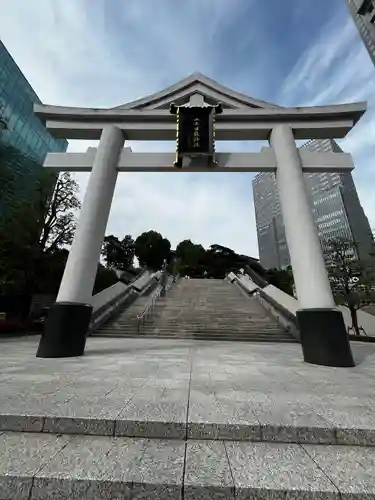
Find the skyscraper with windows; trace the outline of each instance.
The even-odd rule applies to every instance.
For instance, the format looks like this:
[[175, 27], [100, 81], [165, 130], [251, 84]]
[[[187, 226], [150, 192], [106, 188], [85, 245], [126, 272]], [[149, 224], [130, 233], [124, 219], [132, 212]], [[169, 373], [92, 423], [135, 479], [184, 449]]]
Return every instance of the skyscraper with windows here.
[[[16, 161], [12, 164], [6, 163], [5, 168], [3, 163], [2, 168], [12, 169], [10, 173], [14, 178], [18, 197], [22, 196], [22, 191], [33, 185], [40, 174], [40, 170], [47, 152], [57, 152], [66, 151], [68, 141], [55, 139], [46, 129], [42, 123], [35, 115], [33, 111], [33, 104], [41, 102], [29, 83], [1, 41], [0, 42], [0, 154], [6, 150], [4, 146], [9, 145], [22, 157], [24, 161]], [[7, 200], [2, 200], [1, 209], [2, 211]]]
[[281, 208], [277, 188], [275, 175], [272, 173], [265, 172], [257, 174], [253, 181], [253, 192], [255, 211], [258, 242], [259, 254], [260, 261], [263, 267], [281, 269], [287, 267], [290, 263], [290, 259], [289, 252], [286, 241], [285, 230], [281, 213]]
[[[308, 173], [304, 175], [308, 192], [311, 199], [311, 206], [323, 249], [329, 240], [338, 237], [342, 237], [357, 241], [357, 257], [363, 259], [367, 257], [372, 248], [373, 241], [370, 226], [359, 200], [358, 194], [351, 173]], [[290, 259], [277, 189], [275, 173], [260, 173], [253, 179], [253, 188], [257, 230], [260, 262], [264, 267], [281, 269], [287, 267], [290, 263]], [[312, 151], [324, 151], [343, 152], [334, 140], [326, 139], [309, 141], [303, 146]]]
[[374, 64], [375, 64], [375, 0], [347, 0], [348, 7], [364, 43]]

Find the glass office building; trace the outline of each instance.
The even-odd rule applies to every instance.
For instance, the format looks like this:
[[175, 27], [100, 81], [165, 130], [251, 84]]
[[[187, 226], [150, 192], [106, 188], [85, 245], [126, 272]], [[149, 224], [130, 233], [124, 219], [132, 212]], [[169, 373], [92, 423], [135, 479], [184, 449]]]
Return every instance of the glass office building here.
[[13, 168], [11, 173], [14, 177], [18, 195], [21, 196], [21, 191], [29, 186], [35, 185], [35, 181], [39, 178], [42, 165], [47, 152], [58, 152], [65, 151], [68, 144], [66, 140], [58, 140], [52, 137], [41, 122], [33, 113], [33, 104], [41, 102], [29, 83], [1, 41], [0, 42], [0, 148], [0, 153], [5, 150], [4, 145], [9, 145], [16, 149], [25, 160], [21, 162], [17, 161], [11, 166], [7, 164], [7, 168]]
[[[324, 172], [304, 174], [307, 190], [310, 196], [312, 209], [323, 250], [329, 241], [340, 236], [357, 242], [357, 258], [366, 259], [372, 249], [373, 240], [370, 225], [361, 205], [351, 173], [331, 173]], [[279, 198], [277, 190], [275, 174], [265, 172], [257, 175], [253, 181], [253, 188], [260, 262], [264, 267], [282, 269], [290, 265], [290, 257], [287, 245]], [[330, 151], [338, 153], [342, 151], [338, 144], [330, 139], [309, 141], [303, 146], [312, 151], [321, 152]]]

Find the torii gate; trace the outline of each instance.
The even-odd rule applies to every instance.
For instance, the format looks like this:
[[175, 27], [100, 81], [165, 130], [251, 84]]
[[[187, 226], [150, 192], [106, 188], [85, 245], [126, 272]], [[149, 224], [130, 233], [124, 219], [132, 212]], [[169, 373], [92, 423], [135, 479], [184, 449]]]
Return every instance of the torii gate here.
[[[86, 153], [48, 153], [44, 166], [59, 171], [91, 172], [74, 238], [56, 301], [50, 311], [37, 353], [38, 357], [59, 357], [78, 356], [84, 353], [86, 336], [92, 310], [91, 299], [102, 244], [109, 215], [118, 172], [131, 171], [181, 171], [174, 167], [175, 154], [166, 153], [133, 153], [130, 148], [124, 148], [124, 140], [176, 140], [176, 117], [170, 114], [169, 107], [173, 103], [179, 106], [217, 106], [220, 102], [223, 112], [216, 118], [216, 139], [221, 141], [232, 140], [269, 140], [270, 147], [264, 148], [258, 153], [216, 153], [217, 164], [209, 171], [242, 172], [272, 171], [276, 173], [278, 191], [300, 308], [297, 314], [301, 336], [301, 342], [305, 361], [330, 366], [354, 366], [353, 360], [342, 314], [335, 307], [321, 247], [303, 177], [303, 172], [338, 172], [351, 171], [354, 167], [351, 155], [343, 153], [316, 153], [296, 147], [295, 140], [344, 138], [366, 111], [366, 102], [350, 104], [316, 107], [284, 108], [248, 97], [225, 87], [198, 72], [162, 91], [113, 109], [91, 109], [53, 106], [36, 104], [34, 110], [54, 137], [70, 139], [100, 139], [98, 148], [89, 148]], [[208, 167], [195, 158], [191, 163], [184, 164], [184, 169], [196, 172], [208, 171]]]

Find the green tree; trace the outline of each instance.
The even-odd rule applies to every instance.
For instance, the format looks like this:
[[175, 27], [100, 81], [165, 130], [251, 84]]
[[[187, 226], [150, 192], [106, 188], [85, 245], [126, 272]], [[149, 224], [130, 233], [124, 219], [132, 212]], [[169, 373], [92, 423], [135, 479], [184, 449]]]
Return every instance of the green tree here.
[[140, 265], [156, 270], [161, 269], [164, 259], [170, 260], [171, 256], [170, 252], [171, 246], [170, 242], [159, 233], [151, 230], [141, 234], [135, 241], [135, 254], [139, 261]]
[[273, 269], [268, 269], [266, 272], [265, 278], [268, 283], [278, 288], [288, 294], [293, 296], [293, 290], [294, 280], [291, 266], [283, 270]]
[[325, 249], [325, 257], [330, 280], [333, 293], [337, 304], [345, 305], [349, 308], [351, 315], [352, 327], [356, 335], [360, 335], [361, 331], [358, 322], [357, 312], [361, 308], [374, 302], [375, 298], [375, 267], [374, 256], [371, 255], [367, 260], [359, 260], [357, 256], [357, 243], [353, 240], [342, 238], [335, 238], [328, 243]]
[[187, 274], [192, 277], [203, 277], [224, 278], [226, 274], [232, 271], [236, 273], [242, 268], [250, 267], [263, 275], [265, 271], [257, 259], [241, 254], [237, 254], [233, 249], [216, 244], [211, 245], [207, 251], [201, 244], [195, 244], [190, 240], [184, 240], [177, 245], [176, 250], [176, 256], [178, 272], [183, 275]]
[[214, 244], [207, 250], [204, 261], [208, 275], [217, 278], [224, 278], [226, 274], [233, 272], [237, 273], [241, 268], [245, 268], [248, 266], [262, 269], [258, 261], [248, 256], [238, 254], [233, 250], [227, 247], [221, 246], [223, 245]]
[[5, 293], [24, 293], [45, 292], [57, 287], [56, 279], [59, 283], [66, 259], [66, 253], [61, 251], [64, 245], [71, 243], [75, 228], [75, 211], [80, 208], [80, 203], [76, 195], [78, 191], [78, 186], [68, 173], [60, 175], [56, 183], [56, 175], [43, 169], [35, 161], [14, 148], [8, 147], [6, 151], [6, 157], [2, 156], [3, 171], [12, 172], [17, 167], [40, 172], [39, 178], [26, 189], [16, 189], [14, 185], [9, 184], [6, 196], [0, 218], [0, 292]]
[[37, 190], [37, 195], [35, 198], [35, 210], [36, 220], [40, 221], [41, 230], [38, 243], [42, 250], [52, 252], [65, 245], [68, 245], [72, 243], [76, 227], [76, 212], [81, 208], [81, 204], [77, 196], [79, 189], [79, 185], [71, 176], [69, 172], [63, 172], [58, 178], [52, 196], [48, 196], [51, 190], [51, 176], [42, 175]]
[[184, 240], [177, 245], [175, 254], [176, 262], [176, 271], [182, 275], [187, 275], [195, 277], [201, 276], [204, 270], [204, 265], [203, 263], [206, 251], [203, 246], [199, 244], [195, 244], [190, 240]]
[[102, 253], [108, 267], [112, 267], [118, 270], [125, 271], [133, 267], [135, 252], [135, 243], [131, 235], [127, 235], [120, 241], [115, 235], [109, 235], [104, 238]]

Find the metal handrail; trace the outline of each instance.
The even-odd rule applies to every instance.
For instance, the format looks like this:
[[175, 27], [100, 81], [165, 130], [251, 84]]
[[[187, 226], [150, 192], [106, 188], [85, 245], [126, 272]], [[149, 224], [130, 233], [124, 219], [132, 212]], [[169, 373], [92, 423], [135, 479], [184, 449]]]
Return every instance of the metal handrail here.
[[[145, 307], [142, 312], [137, 315], [137, 333], [139, 333], [141, 328], [145, 323], [146, 319], [150, 317], [153, 312], [155, 305], [157, 300], [161, 295], [163, 288], [164, 287], [160, 286], [157, 291], [152, 297], [149, 303]], [[165, 292], [169, 289], [174, 282], [176, 282], [179, 277], [179, 274], [175, 277], [170, 277], [167, 282], [165, 288]]]
[[93, 327], [98, 318], [102, 317], [106, 311], [111, 310], [113, 311], [118, 305], [122, 304], [124, 299], [131, 294], [134, 290], [132, 286], [135, 281], [144, 273], [145, 269], [143, 269], [135, 276], [134, 276], [128, 284], [123, 283], [127, 286], [121, 293], [114, 297], [110, 300], [93, 311], [90, 319], [90, 323], [89, 330], [92, 330]]

